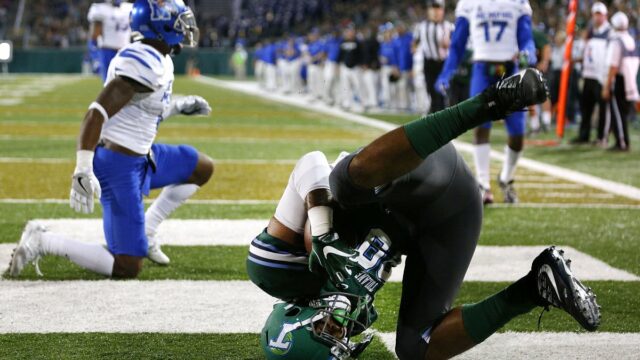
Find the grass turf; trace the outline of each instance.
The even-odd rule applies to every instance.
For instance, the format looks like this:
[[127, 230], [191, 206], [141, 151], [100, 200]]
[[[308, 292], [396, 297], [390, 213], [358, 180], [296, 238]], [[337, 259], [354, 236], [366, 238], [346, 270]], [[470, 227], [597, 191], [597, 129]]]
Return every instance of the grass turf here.
[[[24, 334], [0, 335], [0, 358], [5, 359], [126, 359], [216, 359], [223, 360], [264, 359], [259, 343], [259, 334], [168, 334], [146, 333], [124, 334], [100, 333], [84, 333], [82, 334]], [[387, 350], [377, 337], [360, 359], [379, 360], [395, 359]]]
[[[640, 282], [633, 282], [625, 283], [606, 281], [591, 281], [586, 284], [591, 287], [598, 296], [598, 302], [602, 307], [602, 324], [598, 331], [613, 332], [640, 332], [640, 313], [636, 310], [640, 305], [640, 301], [636, 295], [640, 290]], [[514, 319], [499, 331], [520, 331], [524, 332], [541, 331], [559, 331], [582, 332], [581, 328], [576, 321], [563, 311], [555, 308], [543, 315], [540, 329], [537, 328], [537, 320], [543, 308], [536, 308], [530, 312]], [[390, 283], [385, 285], [376, 296], [376, 305], [380, 316], [374, 327], [382, 332], [395, 331], [397, 312], [400, 302], [401, 290], [401, 283]], [[477, 302], [505, 288], [509, 283], [464, 282], [455, 301], [455, 305]]]
[[[174, 93], [203, 95], [212, 105], [214, 112], [211, 118], [176, 117], [161, 125], [158, 140], [175, 143], [186, 142], [217, 159], [296, 159], [305, 152], [317, 149], [324, 150], [331, 159], [341, 150], [353, 150], [380, 132], [331, 117], [200, 84], [185, 78], [177, 78]], [[634, 240], [640, 232], [636, 210], [592, 209], [490, 209], [486, 211], [481, 245], [500, 245], [566, 244], [600, 258], [612, 265], [640, 274], [640, 245]], [[113, 358], [120, 357], [143, 358], [260, 358], [257, 334], [46, 334], [0, 334], [0, 358]], [[88, 105], [100, 89], [100, 82], [94, 78], [80, 78], [50, 91], [29, 97], [21, 105], [5, 106], [0, 114], [0, 151], [3, 157], [56, 158], [73, 160], [75, 145], [74, 137]], [[175, 263], [168, 269], [149, 264], [143, 273], [143, 278], [217, 279], [246, 278], [243, 265], [247, 249], [226, 247], [208, 251], [193, 247], [165, 247]], [[589, 148], [540, 148], [529, 146], [526, 156], [638, 186], [640, 171], [635, 164], [638, 148], [631, 154], [611, 154]], [[603, 306], [603, 330], [640, 332], [637, 295], [640, 283], [590, 282]], [[0, 242], [16, 242], [26, 220], [34, 218], [87, 217], [73, 212], [64, 204], [0, 204]], [[276, 206], [270, 205], [187, 205], [176, 211], [175, 218], [269, 218]], [[394, 331], [401, 284], [387, 284], [376, 299], [382, 316], [375, 327], [386, 331]], [[90, 274], [59, 260], [45, 259], [41, 265], [47, 276], [57, 276], [61, 279], [92, 278]], [[457, 303], [476, 301], [504, 287], [504, 283], [464, 283]], [[542, 330], [575, 331], [578, 326], [566, 315], [556, 310], [543, 316]], [[53, 166], [51, 171], [39, 172], [36, 176], [60, 179], [60, 185], [53, 188], [65, 199], [68, 189], [70, 163]], [[505, 330], [534, 331], [538, 313], [531, 313], [509, 324]], [[365, 354], [366, 358], [383, 359], [392, 357], [378, 341]], [[234, 189], [230, 179], [222, 176], [217, 180], [230, 185], [223, 192], [244, 192], [255, 181]], [[504, 131], [497, 125], [493, 135], [495, 149], [501, 149], [504, 143]], [[2, 168], [0, 176], [15, 176], [16, 169]], [[276, 182], [286, 181], [287, 171], [279, 169]], [[409, 120], [412, 116], [389, 119], [399, 123]], [[231, 167], [224, 169], [224, 164], [218, 170], [231, 176]], [[40, 78], [19, 78], [17, 82], [24, 83]], [[632, 144], [638, 141], [638, 131], [633, 130]], [[10, 191], [5, 197], [17, 198], [16, 191]], [[232, 176], [242, 176], [246, 169], [242, 168]], [[468, 141], [472, 138], [468, 132], [461, 139]], [[90, 217], [100, 217], [100, 210]]]
[[[624, 269], [636, 274], [640, 274], [640, 244], [637, 240], [637, 234], [640, 234], [640, 223], [636, 221], [640, 211], [636, 209], [576, 208], [488, 208], [485, 212], [483, 229], [479, 243], [483, 245], [550, 245], [555, 244], [568, 245], [598, 258], [613, 266]], [[0, 219], [0, 242], [11, 243], [18, 240], [24, 224], [31, 218], [58, 218], [79, 217], [65, 205], [59, 204], [0, 204], [0, 213], [6, 214]], [[174, 218], [196, 219], [217, 218], [231, 219], [260, 218], [268, 219], [273, 213], [275, 205], [190, 205], [186, 204], [175, 213]], [[95, 214], [86, 217], [99, 218], [99, 211]]]
[[[525, 140], [529, 143], [525, 147], [524, 156], [532, 159], [575, 170], [607, 179], [638, 187], [640, 187], [640, 168], [637, 164], [637, 160], [640, 156], [640, 146], [634, 145], [640, 143], [640, 127], [629, 126], [631, 149], [630, 153], [612, 153], [596, 147], [587, 145], [576, 146], [568, 145], [568, 140], [576, 136], [579, 128], [575, 126], [567, 130], [563, 144], [559, 146], [550, 146], [546, 145], [549, 141], [556, 140], [554, 132], [539, 135], [532, 139]], [[502, 124], [497, 124], [492, 129], [491, 139], [493, 150], [502, 151], [507, 138], [505, 129]], [[381, 120], [401, 124], [416, 119], [417, 115], [367, 115]], [[472, 142], [473, 138], [472, 132], [468, 131], [459, 138], [463, 141]]]

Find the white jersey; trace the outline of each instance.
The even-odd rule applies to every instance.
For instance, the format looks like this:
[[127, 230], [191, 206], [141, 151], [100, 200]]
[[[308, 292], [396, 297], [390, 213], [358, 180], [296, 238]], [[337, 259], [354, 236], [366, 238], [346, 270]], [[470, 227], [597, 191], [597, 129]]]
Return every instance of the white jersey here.
[[603, 25], [596, 29], [591, 29], [583, 51], [583, 67], [582, 74], [583, 78], [597, 80], [602, 84], [605, 82], [608, 72], [605, 55], [607, 51], [607, 46], [609, 39], [611, 28], [607, 21]]
[[109, 67], [105, 86], [117, 76], [130, 78], [151, 89], [153, 92], [141, 93], [136, 93], [130, 102], [103, 124], [102, 131], [102, 138], [109, 140], [140, 154], [148, 153], [155, 138], [159, 122], [163, 120], [162, 114], [167, 110], [170, 105], [174, 75], [174, 66], [170, 55], [164, 56], [154, 48], [140, 42], [135, 42], [128, 45], [119, 51], [111, 62]]
[[129, 24], [129, 17], [133, 5], [132, 3], [122, 2], [119, 7], [106, 3], [95, 3], [91, 5], [88, 14], [88, 20], [91, 22], [102, 22], [102, 35], [97, 39], [98, 47], [104, 48], [108, 48], [117, 50], [125, 46], [130, 43], [131, 31]]
[[461, 17], [466, 18], [469, 24], [470, 40], [473, 45], [473, 61], [507, 61], [516, 58], [519, 51], [517, 37], [518, 21], [523, 15], [532, 16], [532, 10], [528, 0], [460, 0], [456, 8], [456, 18]]
[[609, 67], [618, 67], [618, 75], [624, 77], [625, 87], [625, 98], [629, 101], [636, 101], [640, 100], [640, 96], [637, 85], [637, 75], [640, 64], [640, 58], [634, 38], [630, 35], [628, 31], [617, 31], [611, 36], [607, 50], [606, 62]]

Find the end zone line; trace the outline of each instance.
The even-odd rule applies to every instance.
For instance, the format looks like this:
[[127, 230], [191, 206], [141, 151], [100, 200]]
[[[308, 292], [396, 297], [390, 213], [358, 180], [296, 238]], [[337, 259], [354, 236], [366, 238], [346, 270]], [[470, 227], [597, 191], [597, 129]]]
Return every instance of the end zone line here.
[[[241, 199], [236, 200], [232, 199], [227, 200], [223, 199], [191, 199], [186, 201], [187, 204], [194, 205], [277, 205], [278, 200]], [[25, 199], [5, 198], [0, 200], [0, 204], [69, 204], [69, 199], [55, 199], [51, 198], [39, 199]], [[150, 198], [144, 200], [145, 205], [151, 203], [156, 199]], [[639, 210], [640, 206], [638, 206]]]
[[[207, 219], [168, 219], [159, 227], [159, 234], [162, 244], [176, 246], [238, 246], [245, 247], [264, 229], [269, 220], [264, 219], [247, 219], [229, 220]], [[528, 272], [531, 266], [531, 262], [546, 246], [542, 245], [526, 246], [490, 246], [482, 245], [477, 247], [464, 281], [515, 281]], [[568, 246], [556, 244], [565, 251], [566, 256], [574, 261], [572, 269], [583, 280], [639, 281], [640, 277], [627, 271], [616, 268], [588, 254]], [[105, 244], [101, 219], [34, 219], [47, 227], [51, 232], [65, 235], [76, 240]], [[404, 263], [395, 268], [388, 281], [401, 281], [404, 267]], [[11, 249], [16, 244], [9, 244]], [[0, 263], [0, 271], [4, 265]]]
[[[272, 159], [274, 160], [267, 159], [214, 159], [213, 160], [215, 164], [225, 164], [270, 165], [294, 165], [299, 160], [295, 159]], [[68, 163], [75, 163], [75, 159], [71, 158], [50, 158], [16, 157], [0, 157], [0, 163], [49, 163], [53, 164]]]
[[[356, 123], [386, 131], [390, 131], [399, 125], [348, 112], [341, 109], [330, 107], [322, 103], [310, 103], [304, 99], [266, 92], [259, 88], [255, 82], [241, 82], [227, 81], [198, 75], [194, 80], [201, 83], [241, 92], [275, 101], [341, 118]], [[640, 188], [604, 179], [576, 171], [522, 157], [519, 163], [522, 167], [566, 180], [582, 184], [624, 197], [640, 201]], [[458, 150], [473, 154], [473, 145], [468, 143], [457, 140], [453, 142]], [[492, 149], [491, 154], [492, 159], [504, 162], [504, 154]]]
[[[603, 358], [616, 359], [634, 359], [638, 353], [638, 345], [640, 341], [640, 334], [634, 333], [612, 333], [608, 332], [586, 333], [560, 332], [505, 332], [492, 335], [487, 340], [466, 352], [456, 357], [456, 359], [512, 359], [516, 358], [523, 359], [552, 359], [556, 358], [571, 359], [599, 359]], [[395, 332], [388, 333], [378, 332], [377, 336], [391, 353], [395, 355]]]
[[[519, 203], [515, 204], [495, 203], [487, 207], [490, 208], [556, 208], [569, 209], [574, 208], [579, 209], [583, 208], [586, 209], [619, 209], [640, 210], [640, 205], [607, 203]], [[185, 202], [189, 205], [277, 205], [278, 200], [239, 199], [192, 199]], [[51, 198], [35, 199], [13, 198], [0, 198], [0, 204], [68, 204], [69, 199], [57, 199]], [[143, 200], [147, 204], [152, 203], [155, 199], [152, 198]]]

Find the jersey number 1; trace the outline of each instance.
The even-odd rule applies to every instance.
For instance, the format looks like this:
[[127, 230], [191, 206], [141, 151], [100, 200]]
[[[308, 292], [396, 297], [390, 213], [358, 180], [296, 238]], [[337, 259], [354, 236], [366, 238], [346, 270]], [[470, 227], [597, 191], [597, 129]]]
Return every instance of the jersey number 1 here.
[[484, 29], [485, 38], [486, 42], [491, 42], [490, 32], [490, 28], [495, 27], [499, 28], [495, 39], [496, 43], [500, 41], [505, 29], [509, 23], [505, 21], [501, 21], [496, 20], [492, 21], [485, 21], [478, 24], [479, 27], [483, 27]]

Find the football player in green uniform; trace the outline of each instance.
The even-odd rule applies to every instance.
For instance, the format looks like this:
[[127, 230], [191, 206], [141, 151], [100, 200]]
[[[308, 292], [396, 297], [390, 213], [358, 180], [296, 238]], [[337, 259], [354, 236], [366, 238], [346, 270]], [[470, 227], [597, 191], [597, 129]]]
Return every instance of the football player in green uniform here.
[[[527, 69], [490, 87], [482, 93], [455, 106], [414, 121], [385, 134], [360, 150], [344, 157], [331, 166], [320, 153], [309, 153], [298, 162], [273, 218], [264, 232], [253, 241], [247, 263], [250, 278], [266, 292], [286, 301], [275, 305], [261, 334], [261, 345], [269, 359], [340, 359], [358, 356], [371, 339], [356, 343], [351, 339], [371, 326], [377, 315], [373, 306], [374, 294], [383, 284], [399, 253], [407, 254], [396, 336], [396, 353], [400, 359], [435, 359], [452, 357], [480, 343], [513, 318], [540, 306], [555, 306], [567, 311], [587, 330], [594, 331], [601, 320], [594, 293], [575, 278], [561, 252], [553, 247], [546, 249], [534, 260], [529, 273], [500, 292], [477, 303], [450, 309], [466, 272], [478, 240], [482, 218], [482, 205], [478, 184], [460, 156], [449, 142], [460, 134], [488, 120], [502, 119], [506, 114], [544, 101], [548, 95], [541, 74], [535, 69]], [[310, 227], [306, 241], [304, 225], [308, 220]]]

